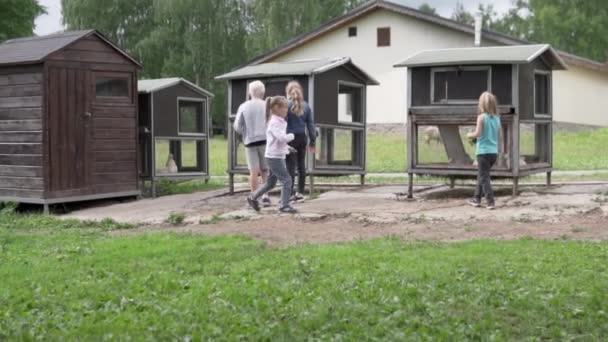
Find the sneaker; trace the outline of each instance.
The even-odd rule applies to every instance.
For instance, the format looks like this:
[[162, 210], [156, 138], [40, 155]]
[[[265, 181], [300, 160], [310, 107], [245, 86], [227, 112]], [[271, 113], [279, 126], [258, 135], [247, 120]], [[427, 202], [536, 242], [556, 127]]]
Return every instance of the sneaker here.
[[267, 208], [271, 206], [271, 201], [269, 197], [267, 196], [266, 196], [262, 198], [262, 203], [264, 208]]
[[302, 193], [296, 192], [294, 196], [293, 196], [296, 201], [301, 201], [305, 199], [304, 195], [300, 194]]
[[486, 208], [489, 210], [493, 210], [496, 209], [496, 206], [493, 202], [492, 204], [488, 204]]
[[257, 212], [261, 211], [260, 210], [260, 207], [258, 201], [254, 199], [250, 196], [247, 197], [247, 201], [249, 205], [249, 206]]
[[279, 209], [279, 213], [284, 214], [293, 214], [297, 213], [297, 209], [296, 209], [291, 206], [287, 206]]
[[470, 199], [468, 202], [468, 204], [474, 207], [476, 207], [476, 208], [481, 206], [481, 205], [480, 201], [479, 201], [475, 199]]

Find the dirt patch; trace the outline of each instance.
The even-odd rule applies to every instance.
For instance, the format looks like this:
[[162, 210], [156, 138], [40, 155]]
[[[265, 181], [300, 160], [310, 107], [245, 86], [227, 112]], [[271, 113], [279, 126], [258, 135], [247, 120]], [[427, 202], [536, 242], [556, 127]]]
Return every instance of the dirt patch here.
[[493, 220], [485, 221], [457, 221], [429, 222], [413, 220], [393, 221], [394, 220], [381, 221], [374, 219], [366, 221], [358, 217], [340, 215], [318, 220], [303, 220], [288, 216], [266, 215], [254, 220], [221, 221], [214, 224], [175, 227], [163, 225], [147, 226], [127, 231], [119, 231], [112, 233], [119, 235], [158, 232], [169, 232], [212, 235], [244, 235], [264, 241], [271, 246], [285, 246], [306, 243], [324, 243], [347, 242], [391, 236], [395, 236], [411, 241], [433, 241], [450, 242], [481, 239], [492, 239], [505, 240], [526, 237], [545, 239], [561, 239], [604, 240], [608, 239], [608, 220], [600, 210], [589, 213], [570, 217], [556, 224], [550, 224], [542, 222], [510, 222]]
[[[270, 245], [280, 246], [304, 243], [322, 243], [351, 241], [389, 236], [397, 236], [410, 240], [453, 241], [476, 239], [512, 239], [528, 236], [537, 238], [608, 239], [608, 198], [602, 196], [608, 189], [607, 184], [583, 185], [546, 188], [528, 188], [518, 197], [507, 196], [509, 191], [496, 187], [498, 210], [491, 211], [483, 208], [471, 208], [465, 201], [472, 195], [472, 188], [419, 187], [413, 200], [406, 199], [403, 195], [403, 187], [396, 186], [374, 187], [352, 190], [343, 189], [326, 192], [314, 199], [296, 204], [301, 214], [294, 216], [278, 215], [275, 207], [267, 208], [258, 214], [247, 208], [245, 193], [227, 197], [223, 192], [177, 196], [89, 209], [72, 215], [80, 218], [111, 217], [118, 221], [137, 219], [145, 225], [133, 230], [117, 232], [111, 234], [135, 234], [151, 232], [172, 232], [217, 235], [228, 234], [244, 234], [264, 241]], [[163, 222], [171, 212], [181, 212], [185, 215], [184, 226], [172, 226]], [[274, 194], [273, 200], [276, 205], [278, 194]]]

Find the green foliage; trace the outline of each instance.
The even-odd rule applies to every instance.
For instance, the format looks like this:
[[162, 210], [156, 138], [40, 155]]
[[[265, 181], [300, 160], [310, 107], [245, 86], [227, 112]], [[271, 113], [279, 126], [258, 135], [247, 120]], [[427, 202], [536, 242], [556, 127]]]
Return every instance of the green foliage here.
[[469, 12], [465, 9], [463, 3], [459, 2], [457, 2], [454, 10], [451, 17], [453, 20], [469, 25], [473, 25], [474, 23], [474, 16]]
[[174, 225], [179, 225], [183, 223], [185, 219], [185, 214], [180, 212], [172, 212], [168, 217], [166, 221], [166, 222], [171, 224]]
[[0, 229], [0, 340], [243, 340], [453, 340], [602, 340], [608, 333], [606, 303], [608, 299], [607, 244], [566, 241], [536, 241], [531, 239], [508, 242], [485, 241], [443, 245], [404, 243], [395, 238], [349, 244], [270, 249], [257, 242], [241, 237], [207, 237], [187, 235], [157, 234], [110, 238], [104, 235], [65, 231], [54, 234], [24, 234], [17, 230]]
[[[480, 4], [478, 9], [483, 18], [484, 27], [524, 40], [541, 43], [549, 43], [557, 48], [598, 61], [603, 62], [608, 59], [606, 46], [608, 46], [608, 3], [603, 0], [515, 0], [511, 9], [504, 15], [498, 16], [491, 4], [486, 5]], [[451, 18], [469, 24], [473, 24], [473, 16], [465, 10], [462, 4], [458, 3]]]
[[431, 6], [427, 3], [423, 3], [425, 4], [420, 5], [418, 9], [423, 12], [429, 14], [434, 15], [438, 15], [435, 8]]
[[40, 5], [37, 0], [2, 0], [0, 3], [0, 42], [8, 39], [20, 37], [25, 37], [33, 35], [33, 31], [35, 26], [34, 21], [40, 15], [46, 13], [45, 8]]
[[62, 0], [64, 11], [64, 20], [70, 29], [97, 28], [135, 56], [145, 65], [140, 77], [149, 78], [176, 76], [184, 77], [215, 93], [211, 114], [214, 126], [224, 126], [226, 109], [226, 82], [213, 80], [215, 76], [228, 71], [252, 58], [334, 17], [359, 4], [360, 0], [316, 0], [292, 2], [272, 0], [174, 0], [170, 1], [156, 0], [116, 0], [109, 6], [107, 2], [92, 0]]

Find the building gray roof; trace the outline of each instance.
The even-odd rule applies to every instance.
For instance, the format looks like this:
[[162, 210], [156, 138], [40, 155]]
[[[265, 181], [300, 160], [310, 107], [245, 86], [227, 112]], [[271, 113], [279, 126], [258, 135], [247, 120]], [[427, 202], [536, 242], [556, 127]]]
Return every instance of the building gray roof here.
[[140, 63], [117, 46], [96, 30], [84, 30], [80, 31], [69, 31], [43, 36], [37, 36], [7, 40], [0, 45], [0, 65], [11, 65], [32, 64], [41, 62], [50, 55], [72, 44], [81, 39], [92, 35], [96, 35], [136, 65], [141, 66]]
[[[354, 21], [378, 10], [385, 10], [405, 16], [408, 16], [454, 30], [474, 35], [475, 31], [473, 26], [465, 24], [446, 18], [436, 15], [429, 14], [416, 9], [385, 0], [371, 0], [339, 17], [332, 19], [311, 31], [305, 33], [292, 39], [277, 47], [251, 60], [246, 64], [256, 64], [270, 61], [327, 33], [340, 28]], [[608, 64], [600, 62], [558, 50], [559, 55], [569, 63], [604, 72], [608, 71]], [[530, 44], [530, 42], [493, 31], [484, 29], [482, 32], [482, 39], [491, 41], [499, 44], [512, 45]]]
[[271, 77], [276, 76], [286, 76], [309, 75], [319, 74], [340, 66], [345, 66], [358, 75], [369, 85], [380, 85], [375, 79], [359, 68], [347, 57], [340, 57], [338, 58], [312, 59], [278, 62], [249, 65], [225, 74], [215, 77], [219, 80], [244, 79]]
[[553, 70], [567, 70], [566, 64], [554, 50], [550, 46], [546, 45], [520, 45], [489, 47], [457, 48], [433, 50], [427, 50], [419, 52], [394, 65], [394, 67], [442, 66], [447, 65], [506, 64], [523, 64], [530, 63], [541, 55]]
[[184, 84], [202, 95], [205, 95], [210, 97], [214, 97], [214, 94], [183, 78], [175, 77], [171, 78], [151, 79], [138, 81], [138, 93], [151, 93], [174, 86], [180, 83]]

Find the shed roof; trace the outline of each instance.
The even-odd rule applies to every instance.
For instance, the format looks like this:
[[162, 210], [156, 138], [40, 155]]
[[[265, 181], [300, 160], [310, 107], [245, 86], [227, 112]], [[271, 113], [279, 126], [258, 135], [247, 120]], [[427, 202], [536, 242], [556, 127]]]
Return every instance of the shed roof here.
[[105, 42], [136, 65], [141, 66], [139, 62], [109, 40], [102, 34], [95, 30], [83, 30], [81, 31], [70, 31], [43, 36], [37, 36], [7, 40], [0, 45], [0, 65], [32, 64], [41, 62], [50, 55], [70, 45], [83, 38], [93, 35], [95, 35]]
[[413, 67], [424, 66], [461, 65], [484, 64], [525, 64], [531, 62], [542, 55], [552, 69], [557, 70], [566, 70], [567, 66], [557, 53], [548, 45], [545, 44], [543, 45], [521, 45], [490, 47], [458, 48], [421, 51], [394, 65], [394, 67]]
[[375, 79], [358, 67], [347, 57], [341, 57], [337, 58], [313, 59], [291, 61], [267, 63], [246, 66], [228, 73], [215, 77], [219, 80], [224, 80], [254, 78], [280, 76], [312, 75], [322, 73], [340, 66], [344, 66], [360, 76], [363, 81], [368, 85], [380, 85]]
[[200, 94], [205, 96], [214, 97], [214, 94], [183, 78], [175, 77], [171, 78], [151, 79], [138, 81], [138, 93], [151, 93], [174, 86], [178, 84], [182, 83]]

